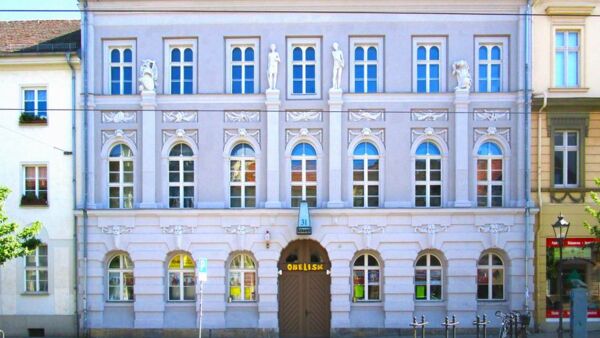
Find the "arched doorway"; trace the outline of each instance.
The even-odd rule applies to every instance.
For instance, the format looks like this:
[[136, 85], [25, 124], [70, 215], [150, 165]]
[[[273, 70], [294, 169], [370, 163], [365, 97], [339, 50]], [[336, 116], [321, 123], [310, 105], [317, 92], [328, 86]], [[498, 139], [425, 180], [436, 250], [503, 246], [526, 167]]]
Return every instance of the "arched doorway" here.
[[331, 312], [330, 308], [331, 300], [330, 288], [331, 284], [331, 278], [329, 273], [331, 266], [326, 250], [317, 242], [312, 240], [297, 240], [290, 243], [282, 252], [279, 262], [278, 267], [281, 272], [278, 279], [279, 323], [280, 338], [310, 337], [315, 338], [330, 337]]

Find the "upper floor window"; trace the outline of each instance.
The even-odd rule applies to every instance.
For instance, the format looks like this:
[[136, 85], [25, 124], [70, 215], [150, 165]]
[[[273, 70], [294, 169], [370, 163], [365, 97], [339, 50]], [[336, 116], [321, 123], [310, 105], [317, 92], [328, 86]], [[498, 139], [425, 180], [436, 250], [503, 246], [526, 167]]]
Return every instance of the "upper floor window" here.
[[477, 291], [477, 299], [482, 300], [500, 300], [504, 299], [504, 265], [502, 260], [498, 255], [491, 253], [485, 253], [479, 258], [477, 269], [477, 282], [478, 286]]
[[442, 300], [442, 265], [438, 257], [432, 254], [424, 254], [418, 258], [415, 267], [415, 300]]
[[109, 154], [109, 208], [133, 208], [134, 184], [134, 164], [133, 153], [127, 145], [123, 144], [116, 144], [111, 150]]
[[502, 151], [498, 145], [492, 142], [485, 142], [479, 147], [477, 161], [477, 202], [479, 207], [501, 207], [503, 204], [503, 157]]
[[191, 301], [195, 300], [196, 292], [196, 288], [195, 263], [191, 256], [187, 254], [177, 254], [169, 261], [168, 270], [168, 301]]
[[256, 300], [256, 265], [252, 257], [247, 254], [239, 254], [234, 257], [231, 262], [229, 268], [229, 300], [234, 302], [239, 301], [252, 301]]
[[180, 143], [173, 146], [169, 154], [169, 208], [194, 208], [194, 162], [192, 149], [187, 145], [183, 143]]
[[370, 254], [362, 254], [354, 260], [352, 271], [353, 297], [353, 302], [368, 301], [380, 301], [380, 285], [381, 287], [380, 265], [376, 257]]
[[437, 93], [445, 90], [445, 38], [441, 37], [413, 37], [413, 90], [419, 93]]
[[24, 193], [21, 202], [22, 205], [47, 205], [48, 199], [48, 184], [47, 165], [27, 165], [23, 167], [24, 171]]
[[108, 265], [108, 301], [132, 301], [134, 298], [134, 286], [133, 263], [127, 254], [119, 254], [111, 259]]
[[378, 91], [378, 53], [377, 46], [369, 45], [360, 45], [354, 48], [354, 91], [357, 93], [374, 93]]
[[228, 82], [227, 87], [227, 92], [235, 94], [252, 94], [259, 91], [258, 84], [258, 69], [257, 60], [259, 60], [258, 51], [258, 39], [236, 39], [227, 39], [226, 43], [227, 45], [228, 66], [227, 73]]
[[377, 207], [379, 204], [379, 154], [375, 146], [369, 142], [361, 142], [356, 147], [353, 154], [353, 207]]
[[491, 44], [489, 45], [480, 45], [478, 52], [478, 84], [479, 92], [500, 92], [502, 89], [502, 46], [500, 45]]
[[42, 119], [47, 119], [47, 90], [44, 88], [24, 88], [23, 91], [23, 115], [31, 118], [36, 117]]
[[426, 141], [419, 145], [416, 151], [415, 164], [415, 206], [420, 207], [441, 207], [441, 178], [442, 174], [441, 161], [441, 153], [437, 145], [430, 141]]
[[313, 146], [307, 143], [300, 143], [294, 147], [291, 156], [291, 207], [298, 207], [301, 201], [307, 201], [309, 207], [317, 207], [317, 155]]
[[254, 149], [246, 143], [235, 145], [231, 153], [230, 162], [230, 207], [256, 207], [256, 161]]
[[127, 94], [132, 94], [133, 72], [133, 53], [131, 48], [112, 48], [110, 51], [110, 86], [112, 95]]
[[320, 39], [309, 39], [295, 38], [289, 39], [288, 52], [292, 60], [289, 64], [288, 73], [288, 94], [296, 97], [305, 96], [309, 96], [313, 98], [320, 95], [320, 70], [319, 65], [320, 51], [319, 47]]
[[580, 31], [563, 30], [555, 32], [555, 43], [554, 87], [580, 87], [580, 82], [579, 76], [580, 74]]
[[574, 130], [563, 130], [554, 132], [554, 185], [557, 187], [577, 187], [579, 182], [579, 158], [580, 154], [579, 143], [579, 132]]
[[37, 293], [48, 292], [48, 249], [46, 245], [42, 244], [29, 255], [25, 256], [25, 292]]

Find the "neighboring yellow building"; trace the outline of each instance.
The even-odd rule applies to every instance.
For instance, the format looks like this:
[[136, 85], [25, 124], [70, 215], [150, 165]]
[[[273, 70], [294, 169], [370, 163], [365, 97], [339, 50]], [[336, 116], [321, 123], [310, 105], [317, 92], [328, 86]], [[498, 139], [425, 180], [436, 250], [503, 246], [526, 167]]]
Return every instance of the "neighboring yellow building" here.
[[[534, 0], [533, 14], [543, 14], [533, 18], [533, 86], [534, 96], [532, 110], [532, 163], [531, 167], [532, 197], [540, 209], [536, 222], [535, 283], [535, 317], [538, 327], [543, 330], [555, 330], [558, 321], [557, 270], [556, 265], [558, 250], [551, 225], [556, 222], [558, 214], [562, 213], [571, 224], [563, 252], [564, 261], [563, 292], [568, 295], [572, 279], [579, 279], [587, 283], [590, 293], [588, 313], [588, 327], [600, 328], [600, 265], [598, 252], [585, 245], [594, 240], [583, 226], [584, 220], [594, 221], [585, 211], [585, 206], [593, 204], [589, 192], [598, 189], [594, 183], [594, 178], [600, 177], [600, 38], [600, 18], [590, 16], [600, 14], [600, 0], [571, 1]], [[563, 300], [565, 315], [569, 308], [569, 299], [566, 295]], [[568, 321], [563, 326], [568, 329]]]

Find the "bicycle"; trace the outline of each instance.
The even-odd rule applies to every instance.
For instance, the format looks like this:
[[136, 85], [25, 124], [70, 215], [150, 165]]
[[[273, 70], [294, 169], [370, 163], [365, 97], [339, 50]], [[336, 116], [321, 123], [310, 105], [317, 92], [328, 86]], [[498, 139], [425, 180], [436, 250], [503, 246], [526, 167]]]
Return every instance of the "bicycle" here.
[[514, 311], [507, 313], [500, 311], [496, 311], [495, 315], [501, 319], [502, 323], [499, 333], [499, 338], [527, 338], [527, 328], [529, 324], [530, 317], [528, 313], [522, 313]]

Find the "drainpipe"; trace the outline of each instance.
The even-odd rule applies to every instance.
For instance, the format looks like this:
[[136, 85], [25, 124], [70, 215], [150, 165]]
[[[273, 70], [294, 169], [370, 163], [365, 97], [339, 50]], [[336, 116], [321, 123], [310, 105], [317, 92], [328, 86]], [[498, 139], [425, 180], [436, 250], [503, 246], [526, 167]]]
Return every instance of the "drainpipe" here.
[[87, 209], [89, 197], [88, 195], [89, 175], [88, 160], [89, 152], [87, 148], [90, 146], [87, 141], [88, 137], [88, 94], [88, 42], [88, 0], [83, 0], [82, 38], [83, 58], [83, 98], [84, 102], [83, 115], [83, 142], [84, 164], [84, 189], [83, 212], [83, 266], [82, 283], [83, 293], [82, 297], [83, 317], [83, 331], [84, 337], [88, 337], [88, 315], [87, 294], [88, 290], [87, 286], [88, 266], [88, 218]]
[[525, 36], [524, 40], [525, 44], [524, 86], [525, 127], [525, 197], [526, 201], [525, 220], [525, 263], [524, 272], [525, 276], [524, 309], [527, 313], [529, 310], [529, 301], [530, 293], [529, 284], [530, 274], [529, 263], [531, 258], [530, 247], [531, 238], [530, 240], [531, 227], [530, 218], [532, 205], [531, 198], [531, 189], [530, 172], [531, 168], [530, 159], [531, 155], [530, 146], [531, 105], [530, 98], [530, 83], [531, 47], [532, 7], [532, 0], [527, 0], [526, 14], [525, 19]]
[[[76, 73], [71, 61], [72, 53], [66, 53], [65, 56], [66, 60], [71, 72], [71, 112], [72, 124], [71, 128], [72, 170], [72, 184], [73, 210], [76, 210], [77, 193], [76, 195]], [[76, 296], [74, 301], [75, 309], [75, 318], [78, 318], [78, 285], [77, 281], [78, 271], [77, 261], [78, 261], [77, 245], [78, 241], [77, 230], [77, 218], [74, 216], [73, 223], [73, 232], [74, 240], [73, 244], [74, 260], [74, 292]], [[79, 336], [79, 320], [76, 320], [75, 326], [77, 338]]]
[[545, 91], [542, 93], [543, 97], [543, 104], [538, 112], [537, 127], [537, 159], [537, 186], [538, 208], [541, 210], [543, 202], [541, 191], [541, 187], [542, 179], [541, 181], [542, 169], [541, 164], [542, 156], [541, 154], [542, 148], [541, 144], [542, 140], [542, 114], [544, 110], [547, 106], [547, 92]]

